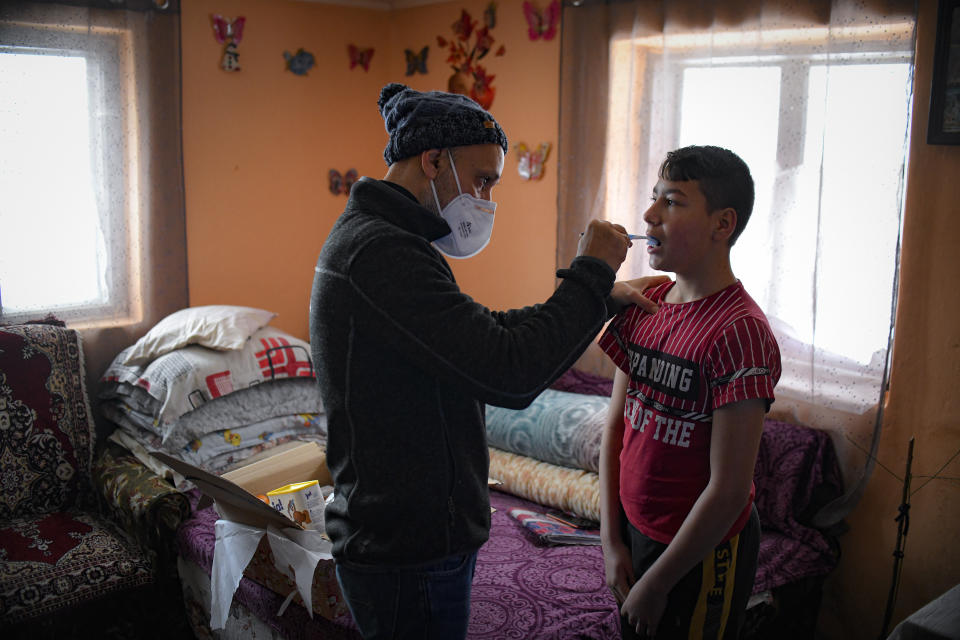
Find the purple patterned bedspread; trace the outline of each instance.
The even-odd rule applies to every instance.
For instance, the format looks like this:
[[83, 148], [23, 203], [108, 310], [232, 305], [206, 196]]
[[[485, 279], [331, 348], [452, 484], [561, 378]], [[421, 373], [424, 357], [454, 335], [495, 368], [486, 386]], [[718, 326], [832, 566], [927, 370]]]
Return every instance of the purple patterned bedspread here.
[[[491, 539], [480, 549], [473, 586], [471, 616], [468, 637], [472, 639], [564, 640], [583, 639], [602, 640], [620, 638], [619, 618], [614, 600], [605, 585], [601, 550], [599, 546], [542, 547], [535, 544], [506, 512], [513, 507], [540, 509], [538, 504], [492, 490], [491, 503], [497, 510], [492, 516]], [[281, 617], [274, 616], [285, 598], [244, 577], [235, 596], [238, 601], [287, 638], [359, 639], [350, 616], [333, 621], [315, 615], [312, 621], [303, 606], [291, 604]], [[210, 572], [213, 560], [215, 511], [211, 507], [195, 513], [178, 530], [178, 545], [183, 556]], [[187, 494], [195, 508], [199, 494], [193, 491]]]
[[603, 559], [600, 546], [575, 546], [545, 547], [536, 545], [516, 520], [508, 516], [508, 510], [517, 507], [543, 511], [540, 505], [511, 495], [490, 491], [491, 503], [498, 511], [492, 515], [490, 540], [480, 549], [473, 586], [470, 624], [468, 637], [472, 639], [595, 639], [620, 638], [620, 624], [615, 601], [605, 584]]
[[804, 578], [825, 575], [835, 567], [840, 555], [836, 542], [808, 523], [811, 517], [828, 501], [843, 494], [841, 475], [830, 436], [822, 431], [767, 419], [765, 425], [754, 473], [757, 507], [761, 522], [762, 533], [754, 592], [769, 590]]

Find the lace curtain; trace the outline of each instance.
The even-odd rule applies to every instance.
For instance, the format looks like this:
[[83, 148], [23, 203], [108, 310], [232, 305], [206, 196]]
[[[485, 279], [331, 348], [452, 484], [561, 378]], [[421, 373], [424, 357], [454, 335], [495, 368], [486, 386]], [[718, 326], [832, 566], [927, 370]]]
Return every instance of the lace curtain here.
[[[579, 233], [591, 217], [610, 219], [639, 234], [645, 229], [642, 219], [665, 152], [689, 144], [712, 144], [730, 148], [746, 160], [755, 178], [757, 194], [753, 217], [731, 253], [734, 271], [768, 315], [781, 347], [784, 367], [772, 416], [830, 431], [844, 474], [846, 495], [818, 515], [823, 525], [840, 519], [854, 506], [870, 473], [878, 438], [892, 326], [911, 96], [915, 4], [893, 0], [791, 2], [763, 0], [666, 1], [568, 1], [564, 6], [561, 68], [558, 265], [570, 263]], [[644, 251], [634, 249], [618, 274], [621, 279], [651, 273]]]
[[[19, 252], [18, 264], [0, 264], [0, 277], [11, 270], [30, 270], [35, 282], [52, 293], [23, 313], [9, 307], [18, 300], [4, 288], [4, 307], [0, 322], [15, 322], [42, 317], [49, 311], [83, 333], [89, 392], [94, 399], [98, 380], [112, 358], [166, 315], [188, 305], [180, 108], [179, 1], [96, 0], [85, 2], [0, 2], [0, 53], [4, 55], [6, 91], [16, 91], [19, 73], [37, 78], [58, 66], [68, 69], [67, 75], [47, 74], [49, 87], [31, 84], [31, 91], [43, 90], [46, 97], [26, 96], [42, 127], [59, 128], [63, 143], [34, 144], [20, 157], [11, 157], [13, 145], [0, 143], [0, 157], [7, 179], [26, 181], [39, 173], [25, 170], [34, 164], [47, 171], [42, 183], [9, 185], [0, 198], [2, 261]], [[88, 268], [95, 274], [81, 281], [93, 291], [88, 295], [77, 295], [75, 272]], [[1, 117], [13, 118], [13, 106], [0, 100]], [[65, 202], [59, 191], [84, 195]], [[77, 247], [82, 237], [90, 248], [79, 255]], [[71, 148], [66, 139], [80, 137], [82, 144]], [[12, 135], [10, 126], [1, 128], [0, 136]], [[19, 197], [10, 196], [15, 186]]]

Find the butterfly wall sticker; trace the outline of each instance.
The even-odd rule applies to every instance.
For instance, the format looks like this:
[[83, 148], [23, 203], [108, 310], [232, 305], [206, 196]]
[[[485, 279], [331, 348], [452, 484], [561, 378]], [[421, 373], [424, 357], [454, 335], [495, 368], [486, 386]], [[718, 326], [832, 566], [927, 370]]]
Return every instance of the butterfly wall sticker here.
[[541, 11], [534, 7], [531, 2], [525, 1], [522, 6], [524, 15], [528, 25], [528, 34], [531, 41], [539, 39], [548, 40], [552, 40], [556, 35], [559, 23], [561, 10], [560, 5], [558, 0], [552, 0], [545, 10]]
[[225, 44], [221, 66], [226, 71], [240, 71], [239, 56], [237, 48], [242, 38], [245, 21], [245, 16], [238, 17], [231, 21], [218, 14], [211, 15], [215, 38], [218, 43]]
[[540, 180], [543, 176], [544, 164], [550, 150], [551, 146], [549, 142], [543, 142], [535, 149], [529, 149], [523, 142], [516, 145], [518, 157], [518, 174], [525, 180]]
[[427, 74], [427, 70], [426, 61], [429, 50], [429, 46], [424, 46], [418, 54], [410, 49], [405, 49], [406, 63], [406, 75], [410, 76], [416, 73]]
[[349, 195], [353, 185], [357, 180], [359, 176], [356, 169], [350, 169], [341, 175], [339, 171], [335, 169], [329, 169], [329, 190], [335, 195]]
[[364, 48], [362, 49], [352, 44], [348, 45], [348, 50], [350, 62], [350, 70], [354, 69], [358, 65], [363, 67], [364, 71], [368, 71], [369, 69], [371, 59], [374, 53], [374, 48]]
[[296, 75], [304, 75], [315, 65], [315, 56], [311, 53], [306, 51], [300, 47], [295, 54], [291, 54], [287, 51], [283, 51], [283, 56], [287, 63], [287, 69]]

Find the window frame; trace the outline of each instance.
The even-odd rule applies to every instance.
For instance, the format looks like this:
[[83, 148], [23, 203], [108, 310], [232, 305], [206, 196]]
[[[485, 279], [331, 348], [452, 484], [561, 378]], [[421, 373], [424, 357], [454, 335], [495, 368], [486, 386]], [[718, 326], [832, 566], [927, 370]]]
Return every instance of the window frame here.
[[[0, 306], [0, 319], [6, 323], [23, 322], [50, 313], [78, 328], [101, 326], [135, 319], [134, 303], [138, 286], [136, 252], [139, 242], [136, 220], [136, 182], [137, 160], [131, 156], [128, 137], [138, 135], [136, 122], [127, 106], [135, 99], [129, 51], [131, 34], [123, 28], [65, 24], [20, 23], [5, 28], [5, 42], [0, 48], [0, 55], [9, 53], [84, 58], [86, 65], [88, 92], [89, 133], [92, 177], [95, 181], [94, 197], [100, 235], [104, 248], [103, 264], [99, 271], [104, 298], [87, 304], [50, 304], [41, 308], [18, 310]], [[119, 192], [123, 197], [102, 197]], [[120, 91], [112, 91], [107, 87], [118, 87]], [[120, 245], [124, 250], [111, 249]], [[51, 36], [57, 41], [50, 44]]]
[[[780, 68], [780, 93], [776, 152], [778, 164], [787, 168], [803, 163], [804, 146], [795, 147], [794, 157], [783, 157], [790, 145], [779, 144], [790, 126], [806, 139], [810, 73], [818, 65], [913, 64], [913, 23], [886, 27], [886, 33], [864, 38], [865, 29], [840, 30], [842, 37], [832, 38], [830, 28], [815, 28], [805, 37], [800, 29], [797, 43], [764, 44], [746, 34], [723, 33], [716, 43], [706, 34], [686, 34], [613, 40], [610, 58], [622, 67], [611, 71], [611, 87], [643, 86], [638, 99], [626, 108], [611, 105], [608, 121], [627, 118], [639, 123], [628, 137], [646, 158], [638, 168], [641, 181], [657, 171], [652, 159], [679, 145], [680, 137], [684, 73], [685, 69], [730, 66], [775, 66]], [[773, 317], [770, 322], [780, 327], [777, 341], [786, 341], [782, 349], [784, 375], [778, 388], [783, 396], [824, 401], [832, 408], [860, 415], [876, 407], [874, 388], [883, 382], [892, 346], [892, 327], [879, 360], [876, 352], [868, 364], [792, 336], [783, 322]], [[605, 217], [624, 224], [635, 223], [637, 214], [631, 212], [632, 220], [625, 222], [624, 206], [615, 196], [622, 187], [608, 175]], [[809, 367], [831, 369], [833, 377], [811, 380]], [[891, 328], [896, 300], [897, 271], [895, 266], [892, 283]], [[877, 39], [890, 36], [891, 31], [904, 36], [891, 45]], [[782, 185], [772, 184], [771, 201], [775, 202]], [[907, 144], [911, 123], [910, 106], [906, 112]], [[899, 216], [903, 211], [903, 187], [899, 193]], [[620, 166], [616, 157], [607, 157], [610, 166]], [[679, 44], [668, 47], [668, 39], [676, 37]], [[776, 255], [770, 253], [771, 266], [776, 266]], [[899, 240], [893, 260], [899, 260]], [[908, 82], [912, 82], [912, 70], [908, 71]], [[629, 46], [629, 53], [616, 47]], [[653, 272], [644, 264], [644, 274]], [[634, 66], [642, 70], [634, 75]], [[617, 139], [608, 132], [608, 140]]]

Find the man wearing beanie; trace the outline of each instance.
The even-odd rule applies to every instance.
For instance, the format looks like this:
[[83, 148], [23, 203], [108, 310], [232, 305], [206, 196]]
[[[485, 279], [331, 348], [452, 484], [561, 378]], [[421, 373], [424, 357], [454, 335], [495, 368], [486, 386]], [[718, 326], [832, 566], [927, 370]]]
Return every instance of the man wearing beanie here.
[[[353, 186], [346, 208], [329, 234], [317, 261], [310, 312], [313, 359], [328, 418], [327, 461], [335, 483], [334, 499], [326, 510], [326, 530], [333, 542], [338, 581], [364, 638], [464, 638], [468, 624], [472, 578], [477, 551], [489, 535], [488, 460], [483, 403], [522, 409], [575, 361], [611, 316], [615, 274], [631, 243], [622, 227], [595, 219], [583, 233], [577, 258], [557, 275], [563, 280], [547, 302], [506, 312], [489, 310], [461, 292], [445, 257], [468, 257], [482, 250], [491, 235], [495, 206], [490, 197], [502, 171], [508, 138], [493, 117], [466, 96], [441, 92], [420, 93], [398, 83], [383, 87], [378, 104], [390, 139], [383, 154], [389, 168], [383, 181], [364, 177]], [[633, 283], [616, 283], [616, 302], [648, 304]]]

